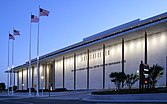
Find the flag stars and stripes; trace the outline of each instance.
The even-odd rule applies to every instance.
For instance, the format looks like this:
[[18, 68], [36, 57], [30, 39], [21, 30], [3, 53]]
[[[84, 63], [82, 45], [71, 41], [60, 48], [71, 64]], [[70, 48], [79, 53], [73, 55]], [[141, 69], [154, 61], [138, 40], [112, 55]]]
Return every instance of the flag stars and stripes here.
[[15, 37], [13, 35], [9, 34], [9, 39], [15, 40]]
[[31, 22], [34, 23], [38, 23], [39, 22], [39, 18], [37, 16], [33, 15], [31, 15]]
[[39, 8], [40, 10], [39, 9], [40, 15], [41, 16], [48, 16], [49, 15], [49, 11], [41, 8]]
[[14, 29], [13, 32], [14, 35], [20, 35], [20, 31]]

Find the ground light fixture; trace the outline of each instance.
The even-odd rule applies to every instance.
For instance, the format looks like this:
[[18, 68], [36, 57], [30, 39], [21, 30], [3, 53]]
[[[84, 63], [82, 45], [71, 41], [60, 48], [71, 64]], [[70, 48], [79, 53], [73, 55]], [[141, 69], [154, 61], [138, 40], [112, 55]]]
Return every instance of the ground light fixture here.
[[43, 86], [44, 82], [43, 84], [44, 79], [43, 81], [44, 77], [45, 76], [41, 76], [42, 82], [42, 97], [43, 95]]

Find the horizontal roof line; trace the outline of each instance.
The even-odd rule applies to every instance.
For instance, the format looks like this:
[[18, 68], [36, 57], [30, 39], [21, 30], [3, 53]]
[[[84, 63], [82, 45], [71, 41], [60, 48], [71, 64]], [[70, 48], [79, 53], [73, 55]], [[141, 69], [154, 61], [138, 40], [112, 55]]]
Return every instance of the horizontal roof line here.
[[[138, 19], [127, 23], [117, 27], [104, 31], [105, 32], [109, 34], [100, 35], [100, 33], [94, 35], [83, 39], [83, 41], [77, 43], [61, 49], [47, 54], [40, 57], [39, 56], [39, 60], [43, 60], [52, 56], [58, 54], [74, 49], [78, 47], [84, 46], [84, 45], [92, 43], [106, 38], [122, 33], [126, 32], [130, 30], [138, 28], [149, 24], [157, 22], [163, 20], [167, 18], [167, 12], [162, 14], [143, 20], [140, 20]], [[16, 69], [20, 67], [28, 66], [28, 62], [27, 62], [24, 64], [16, 67], [13, 69]], [[35, 58], [36, 59], [32, 59], [31, 62], [34, 63], [38, 60]], [[122, 30], [117, 30], [117, 29], [121, 29]], [[108, 30], [109, 32], [109, 33], [107, 32]], [[102, 31], [101, 33], [103, 33]], [[92, 38], [93, 37], [95, 38]]]
[[[53, 56], [51, 55], [58, 54], [64, 52], [68, 50], [70, 50], [74, 48], [79, 47], [83, 45], [91, 43], [95, 41], [99, 41], [98, 40], [106, 38], [111, 36], [125, 32], [135, 28], [137, 28], [148, 24], [162, 20], [167, 18], [167, 13], [163, 13], [166, 15], [164, 16], [162, 16], [160, 19], [159, 17], [157, 18], [153, 18], [152, 16], [152, 18], [140, 21], [139, 20], [139, 19], [132, 21], [133, 22], [137, 23], [134, 25], [132, 25], [128, 28], [123, 29], [119, 31], [111, 33], [107, 35], [105, 35], [98, 37], [95, 38], [90, 40], [84, 41], [78, 43], [64, 48], [59, 50], [45, 55], [40, 57], [40, 59], [42, 59], [46, 57]], [[131, 23], [130, 21], [128, 24]], [[160, 14], [162, 15], [164, 14]], [[156, 17], [158, 16], [154, 16]], [[124, 25], [126, 25], [125, 23]]]

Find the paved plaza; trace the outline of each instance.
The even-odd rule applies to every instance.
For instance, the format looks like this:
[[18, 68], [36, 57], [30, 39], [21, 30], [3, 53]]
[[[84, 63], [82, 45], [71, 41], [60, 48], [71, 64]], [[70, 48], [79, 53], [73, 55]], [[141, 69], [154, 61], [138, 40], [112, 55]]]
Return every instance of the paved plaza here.
[[12, 96], [13, 95], [7, 95], [7, 93], [0, 93], [0, 104], [137, 104], [166, 104], [167, 102], [167, 100], [160, 101], [155, 99], [151, 101], [152, 100], [128, 100], [128, 97], [127, 100], [108, 100], [92, 99], [90, 95], [90, 93], [93, 91], [69, 91], [67, 92], [51, 92], [49, 97], [49, 93], [47, 92], [46, 91], [42, 97], [41, 92], [39, 96], [35, 96], [33, 93], [30, 95], [27, 94], [29, 93], [16, 93]]

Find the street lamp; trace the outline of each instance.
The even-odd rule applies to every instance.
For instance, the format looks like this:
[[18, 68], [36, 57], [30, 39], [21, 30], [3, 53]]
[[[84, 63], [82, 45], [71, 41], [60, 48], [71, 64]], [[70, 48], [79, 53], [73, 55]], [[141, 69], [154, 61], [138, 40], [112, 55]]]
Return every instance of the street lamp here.
[[44, 83], [43, 82], [44, 76], [41, 76], [42, 82], [42, 97], [43, 95], [43, 85]]

